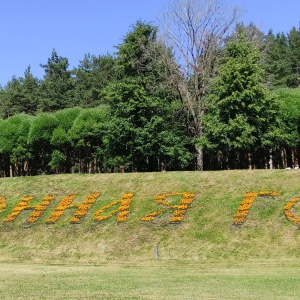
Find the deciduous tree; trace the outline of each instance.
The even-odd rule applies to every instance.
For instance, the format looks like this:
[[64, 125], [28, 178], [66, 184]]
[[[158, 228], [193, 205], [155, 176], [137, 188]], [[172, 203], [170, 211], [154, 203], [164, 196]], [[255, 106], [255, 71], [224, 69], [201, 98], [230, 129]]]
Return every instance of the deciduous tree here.
[[198, 139], [203, 135], [204, 130], [202, 119], [206, 112], [206, 108], [204, 100], [210, 90], [211, 80], [215, 77], [219, 59], [220, 49], [223, 45], [224, 39], [239, 16], [239, 12], [236, 8], [232, 9], [225, 7], [224, 2], [219, 0], [174, 0], [169, 6], [166, 11], [162, 14], [161, 23], [162, 38], [166, 46], [166, 49], [172, 49], [174, 56], [175, 62], [169, 59], [169, 56], [164, 60], [169, 70], [167, 74], [171, 84], [177, 89], [182, 103], [183, 112], [184, 111], [189, 132], [194, 140], [194, 144], [197, 157], [197, 170], [203, 170], [203, 149]]

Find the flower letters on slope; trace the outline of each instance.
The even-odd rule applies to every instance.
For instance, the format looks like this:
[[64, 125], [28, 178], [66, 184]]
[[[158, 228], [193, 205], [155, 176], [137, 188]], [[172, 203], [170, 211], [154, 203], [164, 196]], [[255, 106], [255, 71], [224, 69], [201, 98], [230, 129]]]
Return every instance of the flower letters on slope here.
[[[109, 204], [103, 207], [95, 213], [94, 220], [98, 221], [102, 221], [107, 219], [111, 217], [115, 214], [118, 213], [117, 220], [117, 222], [123, 222], [127, 220], [128, 215], [131, 202], [133, 195], [133, 193], [127, 193], [125, 194], [124, 194], [121, 200], [117, 200], [113, 201]], [[116, 209], [112, 210], [108, 215], [101, 215], [104, 211], [116, 206], [121, 205]]]
[[5, 198], [4, 197], [0, 197], [0, 213], [3, 212], [6, 207]]
[[[150, 222], [167, 210], [172, 211], [172, 216], [167, 220], [171, 223], [179, 223], [183, 220], [195, 197], [195, 193], [179, 192], [176, 192], [159, 195], [155, 197], [155, 202], [161, 206], [161, 209], [148, 214], [139, 220]], [[46, 219], [46, 224], [53, 224], [57, 222], [66, 211], [68, 209], [76, 209], [74, 214], [68, 223], [73, 224], [80, 224], [84, 219], [99, 196], [100, 192], [93, 192], [86, 197], [82, 203], [78, 204], [73, 204], [76, 194], [71, 194], [63, 198], [59, 203], [54, 210]], [[31, 213], [25, 223], [30, 224], [36, 222], [51, 204], [56, 197], [55, 195], [47, 195], [38, 205], [32, 205], [31, 202], [34, 198], [33, 196], [26, 196], [21, 199], [3, 221], [3, 224], [14, 222], [23, 211], [31, 210]], [[123, 194], [122, 198], [111, 202], [105, 205], [94, 213], [93, 220], [97, 222], [101, 222], [110, 218], [116, 215], [116, 222], [121, 223], [127, 221], [129, 214], [133, 196], [133, 192]], [[258, 192], [249, 192], [245, 193], [241, 202], [233, 218], [233, 225], [241, 225], [245, 222], [255, 200], [259, 197], [269, 196], [276, 197], [282, 193], [278, 191], [262, 191]], [[295, 216], [292, 210], [300, 200], [300, 196], [292, 199], [284, 206], [284, 214], [288, 220], [298, 225], [300, 224], [300, 218]], [[0, 196], [0, 213], [6, 210], [7, 206], [5, 198]], [[171, 201], [176, 201], [176, 197], [181, 197], [180, 203], [174, 205]]]
[[[178, 192], [174, 193], [165, 194], [155, 197], [155, 201], [165, 207], [158, 211], [147, 215], [140, 220], [146, 221], [150, 221], [160, 214], [167, 210], [172, 210], [173, 214], [169, 221], [171, 223], [178, 223], [182, 221], [187, 210], [195, 197], [195, 194], [183, 192], [181, 193]], [[76, 208], [76, 210], [69, 222], [71, 224], [81, 224], [92, 206], [96, 201], [100, 194], [99, 192], [95, 192], [88, 195], [88, 197], [80, 204], [74, 204], [73, 202], [76, 196], [75, 194], [68, 195], [61, 200], [51, 214], [46, 219], [46, 224], [55, 224], [64, 214], [66, 210]], [[127, 221], [131, 205], [133, 194], [132, 192], [123, 194], [122, 199], [115, 200], [104, 206], [95, 212], [93, 220], [97, 222], [101, 222], [112, 217], [112, 216], [117, 215], [117, 222], [119, 223]], [[40, 204], [36, 205], [30, 205], [30, 201], [34, 199], [33, 195], [22, 198], [12, 210], [10, 214], [4, 219], [4, 223], [11, 223], [20, 215], [22, 211], [29, 210], [33, 210], [30, 216], [26, 221], [26, 223], [35, 223], [54, 199], [55, 199], [55, 195], [49, 195], [44, 198]], [[180, 204], [171, 204], [164, 199], [171, 196], [181, 196]], [[5, 210], [6, 206], [5, 198], [0, 196], [0, 213]]]
[[240, 225], [244, 223], [247, 217], [255, 199], [258, 197], [266, 196], [270, 196], [274, 197], [280, 195], [280, 192], [268, 191], [261, 191], [259, 192], [249, 192], [245, 193], [242, 201], [235, 215], [234, 214], [233, 223], [235, 225]]
[[298, 202], [300, 201], [300, 196], [289, 201], [284, 207], [284, 211], [285, 215], [289, 221], [293, 222], [294, 223], [299, 225], [300, 223], [300, 218], [296, 217], [291, 211], [292, 207]]
[[52, 195], [47, 195], [43, 200], [41, 204], [33, 206], [29, 205], [31, 200], [35, 197], [29, 196], [25, 197], [19, 202], [17, 203], [16, 207], [14, 207], [11, 213], [4, 219], [4, 223], [7, 222], [5, 223], [13, 222], [17, 217], [23, 210], [33, 210], [33, 211], [29, 218], [26, 222], [28, 223], [32, 223], [36, 222], [36, 221], [46, 209], [51, 202], [51, 201], [56, 197]]
[[72, 194], [65, 197], [58, 205], [46, 221], [47, 224], [52, 224], [54, 223], [65, 213], [66, 209], [71, 208], [77, 208], [77, 209], [74, 215], [70, 221], [71, 224], [80, 224], [86, 215], [89, 210], [101, 193], [96, 192], [88, 195], [88, 197], [80, 204], [72, 204], [73, 201], [76, 196], [75, 194]]
[[[177, 192], [173, 193], [170, 193], [157, 196], [155, 199], [156, 202], [166, 207], [158, 211], [154, 212], [151, 213], [140, 219], [143, 221], [151, 221], [157, 216], [161, 214], [168, 209], [173, 209], [173, 215], [169, 220], [169, 222], [173, 223], [177, 223], [182, 221], [186, 212], [190, 205], [193, 201], [195, 194], [193, 193], [183, 193]], [[172, 196], [182, 196], [181, 202], [180, 204], [172, 205], [166, 201], [165, 202], [165, 198], [170, 197]]]

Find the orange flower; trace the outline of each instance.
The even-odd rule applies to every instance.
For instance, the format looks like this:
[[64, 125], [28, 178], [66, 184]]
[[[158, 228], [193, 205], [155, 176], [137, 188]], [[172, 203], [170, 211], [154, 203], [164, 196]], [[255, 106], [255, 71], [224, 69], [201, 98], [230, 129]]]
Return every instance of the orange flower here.
[[71, 204], [74, 199], [76, 195], [75, 194], [71, 194], [71, 195], [66, 196], [58, 205], [55, 209], [46, 220], [46, 224], [52, 224], [56, 222], [63, 214], [67, 208], [71, 206]]
[[284, 207], [284, 211], [285, 215], [289, 221], [293, 222], [294, 223], [300, 223], [300, 219], [295, 216], [291, 211], [291, 209], [296, 203], [300, 201], [300, 196], [289, 201]]
[[0, 197], [0, 213], [3, 212], [6, 207], [5, 197], [4, 199], [4, 197]]
[[[140, 219], [143, 221], [151, 221], [155, 218], [154, 217], [159, 215], [163, 212], [168, 209], [174, 209], [173, 213], [173, 217], [170, 218], [169, 222], [173, 223], [176, 222], [181, 222], [186, 212], [193, 200], [195, 196], [195, 194], [191, 193], [186, 193], [176, 192], [174, 193], [168, 193], [161, 195], [157, 196], [155, 199], [156, 202], [165, 206], [166, 206], [166, 208], [149, 214], [142, 218]], [[182, 196], [182, 198], [180, 204], [171, 205], [171, 204], [164, 200], [166, 198], [171, 196]]]
[[[106, 205], [96, 212], [94, 216], [94, 220], [97, 221], [102, 221], [111, 217], [116, 213], [118, 213], [117, 222], [122, 222], [126, 221], [128, 216], [131, 203], [131, 198], [132, 200], [133, 193], [127, 193], [125, 194], [124, 194], [121, 200], [116, 200]], [[117, 205], [117, 204], [121, 203], [120, 204], [119, 208], [112, 211], [109, 215], [104, 216], [100, 215], [106, 210], [112, 207]]]
[[274, 197], [280, 194], [280, 192], [276, 191], [262, 191], [258, 192], [249, 192], [245, 193], [242, 201], [239, 206], [238, 210], [234, 216], [233, 220], [233, 224], [236, 225], [240, 225], [244, 223], [247, 217], [255, 199], [259, 196], [270, 196]]

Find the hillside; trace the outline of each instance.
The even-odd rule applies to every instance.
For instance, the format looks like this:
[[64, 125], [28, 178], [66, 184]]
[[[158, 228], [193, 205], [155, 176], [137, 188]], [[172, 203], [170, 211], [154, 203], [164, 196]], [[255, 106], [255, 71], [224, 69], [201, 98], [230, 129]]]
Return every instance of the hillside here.
[[[0, 179], [0, 197], [3, 210], [0, 215], [1, 255], [0, 261], [68, 262], [99, 263], [106, 261], [118, 262], [123, 261], [133, 262], [154, 260], [157, 254], [161, 260], [204, 261], [238, 261], [273, 259], [286, 260], [300, 258], [299, 241], [299, 227], [285, 216], [284, 207], [291, 200], [297, 198], [300, 194], [299, 176], [300, 170], [240, 170], [238, 171], [139, 173], [84, 175], [57, 175]], [[73, 204], [81, 204], [92, 193], [101, 193], [92, 204], [86, 204], [85, 218], [81, 218], [79, 224], [69, 224], [79, 206], [69, 208], [52, 224], [46, 224], [53, 212], [59, 213], [57, 207], [61, 201], [73, 195]], [[275, 191], [281, 195], [254, 198], [253, 204], [243, 224], [233, 225], [234, 216], [247, 192]], [[155, 202], [156, 196], [175, 192], [195, 194], [181, 222], [169, 223], [176, 209], [166, 207], [182, 204], [182, 194], [163, 198], [161, 204]], [[92, 220], [94, 216], [108, 216], [121, 207], [121, 202], [111, 203], [132, 192], [131, 200], [123, 210], [125, 218], [117, 223], [119, 211], [103, 221]], [[26, 222], [38, 208], [47, 195], [53, 195], [52, 200], [34, 222]], [[142, 217], [165, 208], [163, 213], [155, 217], [153, 221], [141, 221]], [[21, 209], [20, 201], [29, 196], [35, 197], [26, 204], [33, 207], [25, 210]], [[295, 217], [300, 216], [299, 207], [295, 199], [290, 210]], [[12, 215], [12, 208], [15, 212], [19, 210], [13, 221], [7, 221]]]

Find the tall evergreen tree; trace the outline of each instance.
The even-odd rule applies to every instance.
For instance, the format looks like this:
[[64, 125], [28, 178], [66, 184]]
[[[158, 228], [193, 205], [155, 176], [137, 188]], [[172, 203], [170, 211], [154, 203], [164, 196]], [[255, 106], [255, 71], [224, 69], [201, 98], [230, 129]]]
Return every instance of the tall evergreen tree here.
[[287, 59], [288, 68], [289, 72], [289, 75], [287, 79], [287, 85], [290, 87], [300, 87], [300, 28], [298, 29], [297, 30], [294, 26], [290, 31], [288, 35], [288, 42], [289, 46], [287, 54], [288, 54]]
[[266, 41], [266, 37], [264, 33], [252, 22], [250, 22], [247, 26], [243, 23], [237, 23], [233, 32], [226, 40], [228, 42], [232, 42], [239, 39], [240, 34], [244, 35], [245, 40], [254, 44], [256, 48], [260, 49], [260, 59], [262, 55], [262, 51], [264, 50]]
[[41, 84], [41, 94], [40, 109], [45, 112], [50, 112], [70, 107], [74, 107], [78, 104], [74, 102], [74, 85], [70, 70], [68, 70], [69, 64], [67, 58], [59, 56], [55, 50], [52, 50], [51, 56], [48, 60], [47, 64], [41, 64], [40, 66], [44, 69], [45, 73], [44, 78]]
[[0, 113], [3, 118], [7, 118], [13, 115], [20, 113], [32, 114], [36, 113], [38, 108], [39, 92], [39, 87], [40, 83], [38, 79], [32, 75], [31, 71], [30, 66], [24, 71], [24, 77], [20, 77], [18, 78], [14, 76], [12, 78], [7, 84], [0, 94]]
[[39, 88], [40, 86], [40, 80], [31, 73], [31, 69], [30, 66], [25, 70], [24, 77], [20, 78], [20, 81], [22, 85], [23, 100], [22, 103], [22, 112], [26, 114], [33, 114], [37, 113], [40, 96]]
[[[274, 140], [274, 136], [272, 132], [276, 119], [276, 112], [278, 108], [274, 99], [270, 97], [266, 89], [262, 88], [262, 69], [259, 64], [259, 55], [257, 49], [249, 42], [247, 42], [243, 36], [239, 36], [239, 40], [227, 44], [225, 58], [219, 70], [219, 76], [216, 81], [208, 113], [205, 118], [205, 135], [202, 141], [205, 146], [220, 157], [223, 157], [222, 165], [232, 168], [243, 168], [252, 167], [254, 164], [261, 167], [265, 162], [260, 162], [260, 151], [266, 148], [270, 149]], [[268, 153], [264, 153], [264, 157]]]
[[186, 145], [186, 140], [183, 136], [183, 132], [179, 122], [174, 118], [174, 109], [176, 105], [176, 99], [173, 91], [168, 88], [164, 80], [162, 67], [157, 62], [157, 56], [162, 55], [161, 46], [156, 39], [157, 28], [148, 23], [137, 22], [123, 39], [123, 43], [117, 47], [116, 60], [116, 79], [109, 84], [102, 94], [111, 107], [111, 117], [110, 128], [107, 141], [110, 151], [109, 166], [122, 165], [129, 170], [141, 170], [146, 171], [158, 170], [169, 163], [168, 168], [180, 163], [182, 167], [187, 165], [190, 157]]
[[2, 91], [0, 95], [0, 107], [1, 117], [5, 119], [18, 113], [22, 112], [22, 104], [21, 106], [23, 96], [22, 93], [22, 86], [20, 81], [17, 77], [13, 76], [11, 80], [7, 82], [6, 86], [5, 87]]
[[115, 67], [114, 69], [115, 60], [113, 56], [109, 55], [95, 56], [90, 54], [86, 54], [83, 59], [79, 64], [79, 65], [73, 72], [75, 76], [75, 102], [82, 107], [94, 107], [100, 104], [100, 93], [104, 87], [106, 87], [109, 81], [113, 79]]
[[287, 86], [288, 82], [288, 78], [290, 77], [291, 71], [288, 60], [289, 54], [289, 44], [287, 36], [283, 33], [279, 33], [275, 35], [271, 30], [270, 30], [267, 36], [266, 41], [266, 59], [264, 62], [265, 75], [265, 79], [267, 86], [271, 88], [278, 87]]

